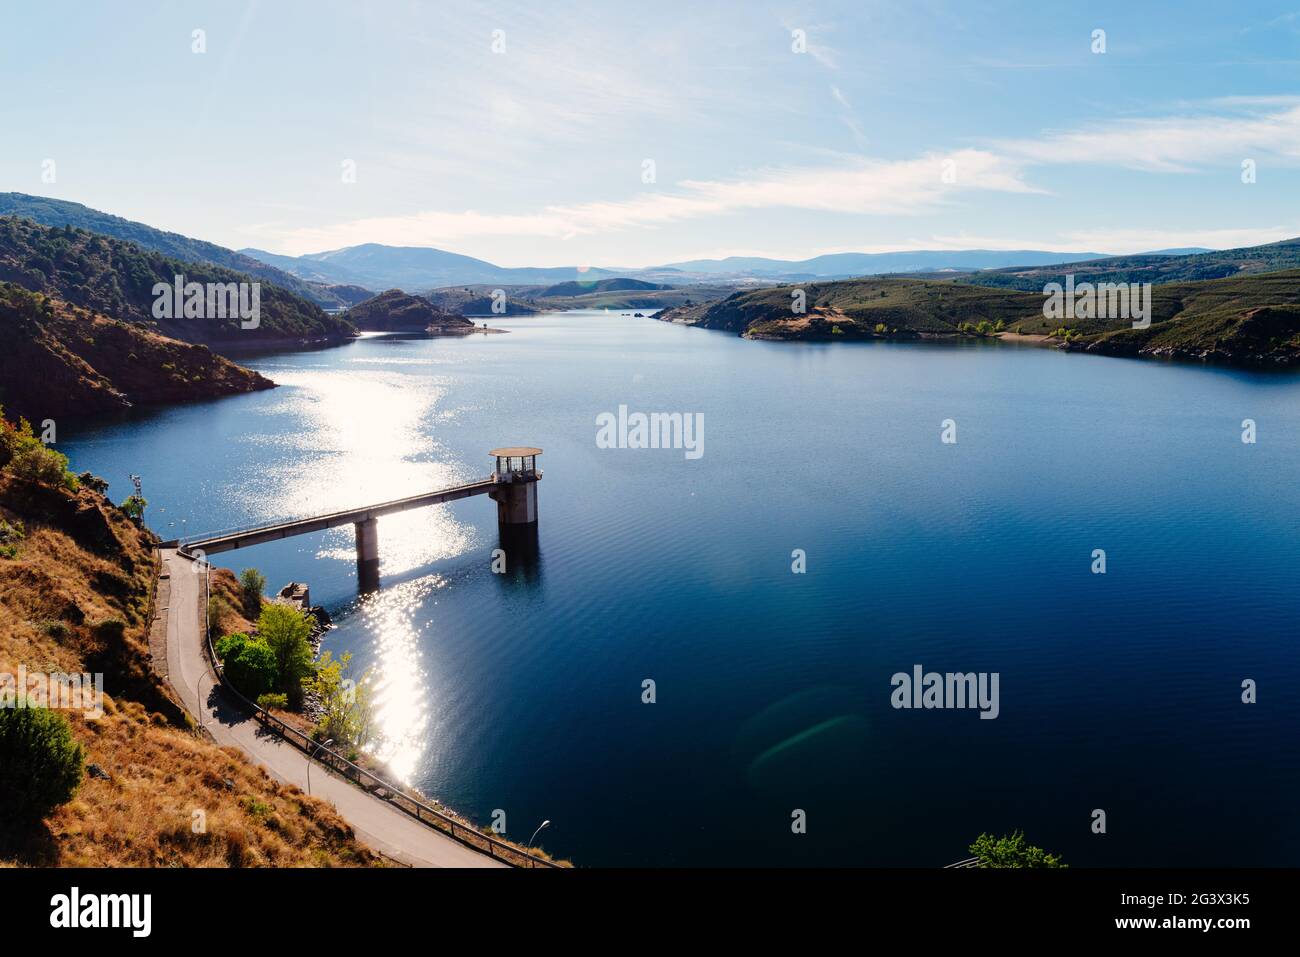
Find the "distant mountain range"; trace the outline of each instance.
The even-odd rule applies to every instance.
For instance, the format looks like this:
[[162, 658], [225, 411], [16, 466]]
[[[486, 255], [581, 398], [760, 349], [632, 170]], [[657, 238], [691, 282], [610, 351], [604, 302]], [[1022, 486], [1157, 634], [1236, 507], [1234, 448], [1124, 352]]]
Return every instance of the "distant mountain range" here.
[[904, 272], [985, 270], [1014, 266], [1032, 266], [1101, 259], [1105, 254], [1089, 252], [1064, 253], [1035, 250], [1001, 251], [995, 250], [917, 251], [890, 253], [840, 253], [803, 260], [783, 260], [754, 257], [696, 260], [643, 268], [592, 267], [512, 268], [429, 247], [394, 247], [371, 243], [293, 258], [247, 247], [239, 252], [303, 279], [318, 284], [350, 284], [376, 288], [396, 287], [413, 292], [456, 286], [495, 285], [538, 285], [567, 282], [588, 284], [602, 279], [625, 277], [678, 286], [702, 282], [763, 283], [845, 278]]
[[848, 253], [830, 254], [797, 261], [750, 257], [734, 257], [694, 260], [669, 264], [661, 268], [714, 276], [743, 276], [787, 280], [806, 278], [845, 278], [869, 275], [951, 270], [969, 271], [1012, 266], [1028, 266], [1103, 258], [1106, 254], [1090, 252], [1066, 253], [1031, 250], [1004, 251], [975, 249], [950, 251], [936, 250], [920, 250], [880, 253]]
[[250, 248], [240, 250], [240, 254], [259, 260], [303, 279], [323, 284], [356, 284], [375, 289], [400, 288], [407, 291], [422, 291], [446, 286], [484, 284], [546, 284], [575, 280], [593, 280], [615, 276], [615, 272], [600, 269], [584, 270], [576, 267], [536, 268], [506, 268], [478, 259], [429, 247], [397, 247], [368, 243], [342, 249], [296, 257], [285, 256]]

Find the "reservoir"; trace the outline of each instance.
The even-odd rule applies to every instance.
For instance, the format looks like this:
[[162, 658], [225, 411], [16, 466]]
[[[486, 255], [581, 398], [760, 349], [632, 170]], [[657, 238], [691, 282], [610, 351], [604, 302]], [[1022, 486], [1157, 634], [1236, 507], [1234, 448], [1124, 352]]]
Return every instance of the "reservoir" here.
[[[540, 446], [539, 549], [493, 573], [497, 508], [483, 496], [379, 520], [382, 590], [359, 599], [351, 527], [216, 556], [235, 571], [255, 565], [273, 587], [304, 580], [337, 621], [324, 646], [373, 670], [385, 754], [401, 777], [482, 825], [504, 810], [508, 835], [523, 842], [545, 818], [542, 846], [581, 865], [943, 865], [963, 858], [979, 833], [1018, 830], [1074, 866], [1300, 865], [1300, 587], [1300, 379], [1286, 375], [1076, 355], [1016, 344], [767, 343], [610, 313], [559, 313], [494, 322], [510, 334], [431, 339], [370, 336], [344, 347], [243, 360], [281, 385], [276, 390], [58, 428], [73, 469], [103, 475], [120, 502], [142, 474], [149, 525], [163, 537], [180, 537], [389, 500], [488, 476], [496, 446]], [[893, 708], [891, 676], [924, 672], [998, 675], [996, 718], [971, 708]], [[621, 408], [703, 423], [698, 453], [597, 442], [598, 419]], [[1257, 702], [1242, 703], [1243, 681], [1256, 682]], [[1093, 833], [1094, 810], [1105, 810], [1106, 834]], [[1255, 421], [1257, 441], [1243, 443], [1243, 420]]]

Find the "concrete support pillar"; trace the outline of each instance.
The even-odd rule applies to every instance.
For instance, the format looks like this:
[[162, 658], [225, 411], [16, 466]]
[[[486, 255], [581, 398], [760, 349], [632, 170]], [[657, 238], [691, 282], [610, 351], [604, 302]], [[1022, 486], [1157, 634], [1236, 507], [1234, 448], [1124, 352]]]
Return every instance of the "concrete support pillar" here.
[[377, 519], [368, 519], [354, 524], [356, 544], [359, 589], [363, 592], [369, 592], [377, 590], [379, 586], [379, 561], [377, 527]]
[[525, 526], [536, 526], [538, 520], [537, 501], [537, 483], [533, 480], [498, 484], [492, 495], [498, 506], [498, 522], [500, 530], [518, 529]]

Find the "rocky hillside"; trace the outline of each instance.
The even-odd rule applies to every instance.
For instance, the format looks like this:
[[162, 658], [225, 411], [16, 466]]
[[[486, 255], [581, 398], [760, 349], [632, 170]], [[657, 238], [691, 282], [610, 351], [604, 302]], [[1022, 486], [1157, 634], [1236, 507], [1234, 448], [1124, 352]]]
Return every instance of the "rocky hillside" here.
[[[1111, 355], [1173, 358], [1245, 365], [1300, 365], [1300, 270], [1240, 274], [1230, 278], [1151, 285], [1149, 329], [1133, 329], [1133, 316], [1109, 318], [1045, 318], [1043, 293], [969, 285], [961, 282], [890, 278], [786, 286], [739, 293], [714, 302], [667, 310], [655, 316], [661, 320], [727, 331], [752, 339], [824, 340], [941, 338], [1033, 335], [1066, 349]], [[801, 289], [806, 296], [805, 313], [794, 312], [792, 294]]]
[[208, 347], [180, 342], [23, 289], [10, 283], [0, 283], [0, 403], [13, 415], [36, 421], [70, 415], [86, 415], [122, 410], [138, 404], [167, 403], [235, 394], [274, 387], [272, 382], [213, 353]]
[[442, 333], [468, 332], [474, 330], [474, 324], [463, 316], [443, 311], [434, 307], [428, 300], [408, 294], [399, 289], [390, 289], [351, 308], [346, 314], [346, 318], [359, 329], [365, 331], [436, 331]]
[[[184, 262], [128, 242], [73, 227], [54, 228], [11, 217], [0, 217], [0, 279], [52, 296], [111, 318], [131, 322], [183, 341], [205, 343], [221, 348], [279, 344], [343, 342], [356, 332], [344, 319], [326, 314], [320, 307], [282, 288], [249, 275], [205, 263]], [[155, 284], [173, 284], [179, 274], [189, 283], [260, 283], [258, 327], [242, 329], [240, 318], [155, 318]]]
[[1109, 355], [1176, 359], [1274, 367], [1300, 365], [1300, 269], [1202, 282], [1172, 284], [1153, 287], [1152, 325], [1146, 329], [1133, 329], [1129, 323], [1099, 330], [1088, 328], [1062, 345], [1065, 349]]
[[[958, 335], [963, 324], [1003, 321], [1006, 326], [1041, 315], [1042, 297], [1021, 292], [960, 285], [947, 282], [900, 279], [867, 279], [773, 287], [737, 293], [715, 302], [665, 310], [655, 317], [660, 320], [732, 332], [751, 339], [839, 339], [940, 337]], [[803, 293], [804, 312], [796, 311], [797, 293]]]
[[[0, 420], [0, 667], [7, 674], [103, 674], [103, 717], [93, 718], [81, 709], [60, 708], [84, 754], [84, 769], [73, 798], [38, 821], [22, 823], [0, 806], [0, 865], [105, 867], [348, 866], [378, 863], [331, 807], [272, 779], [233, 750], [224, 750], [193, 730], [167, 688], [150, 667], [148, 630], [156, 570], [152, 537], [97, 491], [88, 476], [79, 482], [60, 470], [58, 457]], [[33, 457], [55, 456], [54, 480], [30, 480]], [[195, 833], [195, 810], [203, 812], [203, 828]]]

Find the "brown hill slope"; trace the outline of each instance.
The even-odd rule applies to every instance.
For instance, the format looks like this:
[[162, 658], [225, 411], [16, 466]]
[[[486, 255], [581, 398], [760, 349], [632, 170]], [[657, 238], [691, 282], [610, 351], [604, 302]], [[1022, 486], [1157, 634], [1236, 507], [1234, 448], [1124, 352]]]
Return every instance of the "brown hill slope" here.
[[274, 383], [211, 352], [207, 346], [187, 344], [5, 283], [0, 283], [0, 400], [12, 415], [39, 421], [48, 417], [95, 414], [148, 404], [217, 397], [274, 387]]
[[[0, 549], [0, 672], [103, 674], [104, 715], [96, 719], [79, 710], [61, 709], [95, 774], [85, 774], [74, 797], [37, 824], [19, 825], [0, 807], [0, 863], [52, 866], [352, 866], [378, 863], [330, 806], [274, 781], [235, 751], [222, 749], [189, 728], [183, 714], [149, 666], [147, 630], [155, 570], [151, 537], [84, 481], [75, 492], [60, 484], [38, 485], [13, 475], [8, 451], [16, 432], [0, 420], [0, 528], [7, 547]], [[201, 812], [202, 826], [196, 834], [196, 812]]]

